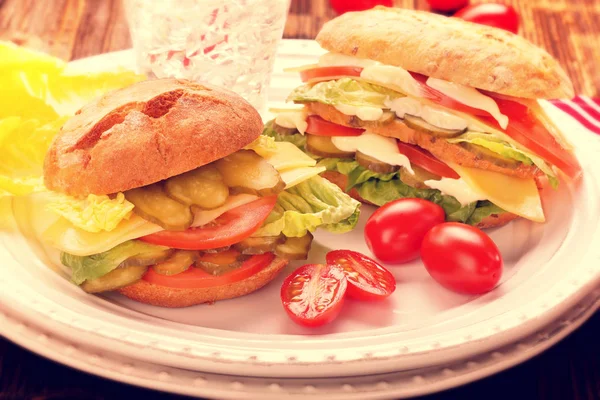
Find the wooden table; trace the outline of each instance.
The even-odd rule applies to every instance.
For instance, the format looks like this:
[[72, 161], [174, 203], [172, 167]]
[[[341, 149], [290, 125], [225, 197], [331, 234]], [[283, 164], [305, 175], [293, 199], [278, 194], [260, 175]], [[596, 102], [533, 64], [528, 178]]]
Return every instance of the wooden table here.
[[[51, 53], [66, 60], [70, 60], [130, 47], [130, 41], [122, 4], [119, 0], [0, 0], [0, 37]], [[574, 334], [541, 355], [521, 365], [489, 378], [426, 399], [502, 399], [513, 398], [536, 399], [600, 399], [600, 315], [597, 314]], [[600, 65], [600, 0], [506, 0], [516, 7], [522, 17], [521, 34], [545, 48], [559, 60], [573, 80], [577, 93], [592, 96], [599, 96], [600, 76], [596, 67]], [[87, 398], [91, 399], [134, 398], [154, 399], [179, 398], [108, 381], [73, 370], [41, 358], [0, 338], [0, 400], [17, 399], [61, 399]], [[335, 16], [325, 0], [293, 0], [284, 36], [288, 38], [313, 38], [325, 21]], [[427, 9], [426, 1], [400, 0], [396, 5], [410, 8]]]

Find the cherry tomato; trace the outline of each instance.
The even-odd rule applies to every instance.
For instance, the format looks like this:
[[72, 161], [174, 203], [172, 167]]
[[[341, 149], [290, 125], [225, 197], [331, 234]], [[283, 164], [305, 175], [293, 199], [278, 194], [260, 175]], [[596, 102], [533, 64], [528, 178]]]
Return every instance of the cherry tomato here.
[[399, 152], [405, 155], [409, 160], [409, 161], [433, 174], [443, 177], [446, 177], [454, 179], [459, 179], [460, 177], [455, 171], [442, 161], [438, 159], [429, 152], [428, 151], [417, 146], [398, 141], [397, 144]]
[[347, 287], [347, 282], [342, 268], [336, 265], [308, 264], [299, 268], [286, 278], [281, 288], [280, 296], [284, 309], [293, 321], [300, 325], [312, 327], [322, 326], [333, 321], [341, 311]]
[[468, 5], [470, 0], [427, 0], [430, 6], [433, 10], [446, 11], [452, 11], [457, 10]]
[[314, 135], [323, 136], [360, 136], [365, 130], [356, 128], [348, 127], [330, 122], [318, 116], [314, 115], [309, 115], [306, 120], [307, 124], [306, 132]]
[[452, 222], [436, 225], [426, 234], [421, 247], [421, 254], [422, 260], [429, 274], [441, 285], [453, 291], [466, 294], [481, 294], [492, 290], [497, 284], [502, 276], [503, 266], [503, 261], [499, 250], [491, 238], [479, 229], [469, 225]]
[[346, 12], [367, 10], [379, 5], [390, 7], [394, 5], [392, 0], [329, 0], [331, 7], [335, 10], [337, 14], [342, 14]]
[[145, 242], [179, 249], [194, 250], [200, 250], [211, 249], [228, 246], [239, 242], [248, 237], [260, 227], [271, 212], [277, 202], [277, 196], [271, 196], [258, 199], [252, 202], [235, 208], [223, 214], [212, 223], [202, 227], [190, 228], [184, 231], [162, 231], [139, 238]]
[[445, 221], [445, 211], [436, 204], [426, 200], [415, 198], [404, 198], [389, 202], [376, 210], [368, 219], [365, 226], [364, 233], [366, 243], [377, 259], [387, 263], [398, 264], [407, 262], [418, 258], [422, 241], [426, 233], [433, 227]]
[[345, 66], [333, 66], [331, 67], [320, 67], [308, 69], [301, 71], [300, 74], [301, 79], [303, 82], [323, 80], [331, 80], [338, 79], [344, 77], [352, 76], [359, 77], [363, 69], [364, 68], [359, 67]]
[[273, 253], [267, 253], [260, 255], [255, 255], [248, 259], [238, 268], [222, 275], [212, 275], [199, 268], [192, 267], [181, 273], [170, 276], [158, 274], [151, 268], [149, 268], [143, 279], [151, 283], [161, 286], [176, 288], [205, 288], [222, 286], [234, 283], [249, 278], [262, 270], [266, 267], [274, 260], [275, 256]]
[[374, 260], [360, 253], [349, 250], [336, 250], [329, 252], [326, 256], [327, 264], [333, 264], [342, 267], [348, 282], [347, 295], [358, 300], [380, 300], [386, 298], [395, 291], [396, 285], [394, 276], [386, 269]]
[[519, 28], [519, 18], [514, 8], [510, 5], [491, 3], [485, 3], [483, 4], [476, 4], [465, 7], [459, 10], [454, 16], [465, 20], [506, 30], [516, 34]]

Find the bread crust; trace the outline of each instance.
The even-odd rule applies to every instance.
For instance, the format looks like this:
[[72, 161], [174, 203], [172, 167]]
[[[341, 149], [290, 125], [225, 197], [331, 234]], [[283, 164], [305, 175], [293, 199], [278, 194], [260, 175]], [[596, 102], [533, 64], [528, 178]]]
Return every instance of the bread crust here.
[[119, 289], [119, 292], [125, 296], [135, 301], [155, 306], [169, 308], [180, 308], [244, 296], [261, 288], [267, 284], [276, 277], [281, 270], [287, 265], [288, 261], [278, 257], [273, 260], [271, 264], [256, 274], [244, 280], [227, 285], [216, 287], [197, 289], [172, 288], [153, 284], [143, 280], [139, 281], [132, 285]]
[[505, 30], [428, 12], [378, 6], [373, 9], [361, 12], [349, 12], [325, 23], [316, 40], [325, 50], [373, 60], [386, 64], [401, 67], [407, 70], [473, 87], [508, 95], [526, 98], [572, 98], [574, 94], [573, 85], [566, 73], [555, 59], [543, 49], [521, 37]]
[[[414, 130], [409, 127], [400, 120], [395, 119], [389, 123], [381, 125], [374, 121], [361, 121], [360, 126], [374, 133], [384, 136], [396, 138], [403, 142], [416, 145], [431, 152], [435, 157], [443, 161], [455, 163], [466, 167], [483, 169], [521, 178], [533, 178], [544, 173], [534, 165], [526, 165], [522, 163], [515, 168], [500, 166], [480, 157], [457, 144], [452, 144], [445, 140], [441, 140], [430, 134]], [[332, 106], [316, 102], [312, 102], [305, 105], [309, 113], [318, 115], [327, 121], [346, 126], [354, 126], [353, 122], [356, 117], [343, 114]]]
[[45, 184], [49, 189], [75, 196], [85, 196], [89, 194], [110, 194], [146, 185], [186, 172], [235, 152], [253, 141], [261, 134], [263, 125], [259, 113], [247, 102], [235, 93], [209, 85], [202, 85], [183, 80], [171, 79], [143, 81], [107, 94], [85, 106], [65, 124], [51, 145], [45, 159], [44, 170]]
[[[502, 226], [515, 219], [519, 216], [508, 212], [501, 214], [493, 214], [483, 219], [477, 224], [475, 226], [481, 229], [488, 229]], [[348, 180], [347, 176], [336, 171], [326, 171], [321, 174], [321, 176], [335, 184], [345, 192]], [[352, 188], [348, 193], [353, 198], [365, 204], [376, 206], [378, 206], [362, 198], [359, 194], [356, 188]]]

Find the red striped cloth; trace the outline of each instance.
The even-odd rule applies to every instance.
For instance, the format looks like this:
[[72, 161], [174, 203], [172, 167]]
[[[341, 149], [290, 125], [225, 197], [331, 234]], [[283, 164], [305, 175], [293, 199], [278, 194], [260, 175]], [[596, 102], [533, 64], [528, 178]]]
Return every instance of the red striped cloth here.
[[573, 117], [580, 123], [588, 129], [593, 132], [600, 135], [600, 98], [593, 98], [582, 96], [577, 96], [570, 100], [554, 100], [550, 102], [560, 109]]

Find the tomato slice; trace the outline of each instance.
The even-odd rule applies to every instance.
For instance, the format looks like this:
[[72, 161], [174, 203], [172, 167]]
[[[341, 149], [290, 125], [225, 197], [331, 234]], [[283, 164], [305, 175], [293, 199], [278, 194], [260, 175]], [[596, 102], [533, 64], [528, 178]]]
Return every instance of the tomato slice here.
[[314, 135], [323, 136], [360, 136], [365, 130], [363, 129], [353, 128], [340, 125], [328, 121], [318, 116], [314, 115], [308, 116], [306, 121], [308, 125], [307, 124], [306, 132]]
[[360, 76], [363, 68], [359, 67], [347, 66], [331, 66], [329, 67], [320, 67], [308, 69], [300, 72], [300, 76], [302, 81], [304, 82], [316, 80], [332, 80], [344, 77], [351, 76]]
[[347, 281], [342, 268], [336, 265], [308, 264], [299, 268], [286, 278], [281, 288], [280, 296], [284, 309], [292, 320], [300, 325], [312, 327], [322, 326], [333, 321], [341, 311], [347, 287]]
[[[505, 97], [495, 96], [491, 93], [487, 92], [485, 94], [493, 97], [498, 105], [501, 112], [509, 117], [509, 123], [505, 131], [506, 134], [545, 160], [559, 168], [568, 176], [573, 179], [577, 178], [582, 174], [582, 169], [575, 155], [563, 148], [557, 140], [546, 128], [536, 116], [534, 111], [539, 107], [536, 102], [531, 102], [530, 106], [521, 102], [510, 100]], [[500, 130], [502, 130], [496, 120], [490, 117], [481, 117], [477, 117], [483, 122]]]
[[256, 200], [252, 202], [235, 208], [225, 213], [211, 223], [201, 227], [190, 228], [184, 231], [162, 231], [139, 238], [145, 242], [172, 248], [190, 250], [203, 250], [224, 247], [239, 242], [248, 237], [262, 225], [276, 204], [277, 196], [268, 196]]
[[211, 275], [199, 268], [192, 267], [181, 273], [175, 275], [169, 276], [158, 274], [151, 268], [149, 268], [143, 279], [153, 284], [174, 288], [203, 288], [216, 287], [226, 285], [240, 281], [250, 277], [261, 271], [273, 261], [276, 256], [272, 253], [267, 253], [260, 255], [255, 255], [248, 259], [238, 268], [232, 271], [222, 275]]
[[398, 141], [397, 142], [398, 150], [408, 158], [410, 162], [415, 164], [433, 174], [454, 179], [459, 179], [460, 177], [457, 173], [446, 164], [434, 156], [428, 151], [417, 146]]
[[386, 298], [392, 294], [396, 288], [396, 282], [394, 276], [386, 269], [374, 260], [360, 253], [349, 250], [336, 250], [329, 252], [326, 256], [327, 264], [339, 265], [343, 270], [346, 276], [348, 282], [347, 295], [358, 300], [381, 300]]

